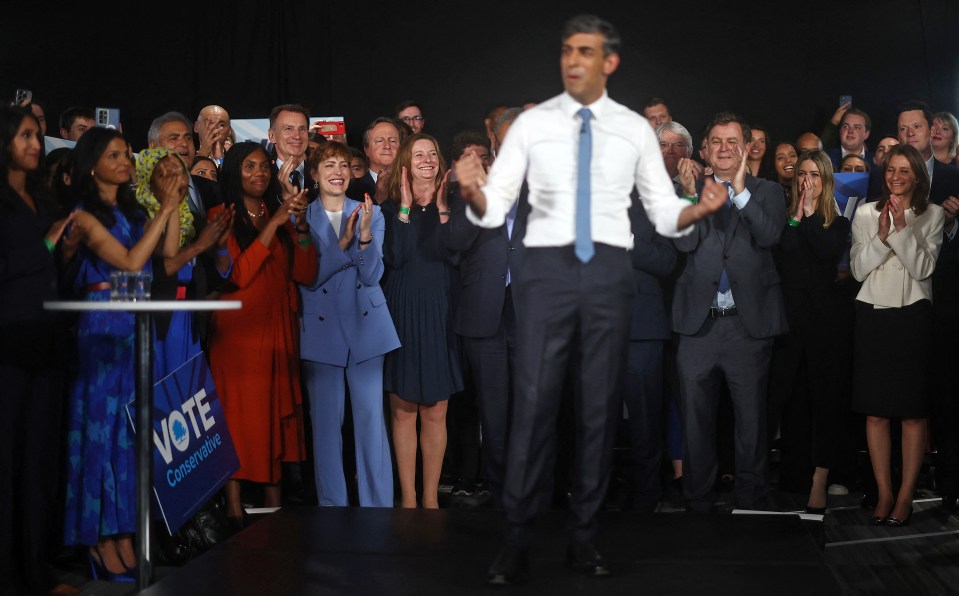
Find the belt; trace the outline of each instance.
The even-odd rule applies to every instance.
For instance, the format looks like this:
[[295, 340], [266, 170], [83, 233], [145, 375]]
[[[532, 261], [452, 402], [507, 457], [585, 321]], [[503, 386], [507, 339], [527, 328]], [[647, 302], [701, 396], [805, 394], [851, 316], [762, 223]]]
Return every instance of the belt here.
[[86, 292], [94, 292], [104, 290], [111, 290], [111, 282], [104, 281], [89, 285], [86, 288]]
[[726, 317], [733, 316], [738, 314], [737, 308], [734, 306], [728, 308], [710, 307], [710, 318], [721, 318]]

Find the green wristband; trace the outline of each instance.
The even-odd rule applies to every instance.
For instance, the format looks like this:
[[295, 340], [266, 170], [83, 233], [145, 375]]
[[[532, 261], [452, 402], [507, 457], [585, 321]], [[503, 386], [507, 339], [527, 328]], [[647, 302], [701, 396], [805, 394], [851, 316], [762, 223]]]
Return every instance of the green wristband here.
[[44, 243], [50, 253], [53, 253], [55, 249], [55, 244], [48, 239], [49, 238], [44, 237], [43, 240]]
[[698, 197], [697, 195], [689, 196], [683, 195], [680, 197], [693, 203], [699, 202], [698, 201]]
[[312, 243], [312, 238], [310, 237], [304, 237], [306, 238], [301, 238], [297, 240], [297, 244], [302, 247], [305, 247]]
[[400, 214], [409, 215], [410, 211], [410, 208], [401, 206], [399, 209]]
[[788, 220], [788, 224], [792, 227], [797, 227], [800, 225], [800, 221], [796, 220], [789, 216]]

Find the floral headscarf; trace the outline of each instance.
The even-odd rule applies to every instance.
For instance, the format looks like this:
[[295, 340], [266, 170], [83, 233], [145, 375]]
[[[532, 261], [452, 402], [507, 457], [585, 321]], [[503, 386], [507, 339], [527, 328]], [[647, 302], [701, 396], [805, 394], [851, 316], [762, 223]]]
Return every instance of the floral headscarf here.
[[[135, 194], [137, 200], [147, 211], [151, 219], [156, 216], [160, 208], [160, 201], [154, 196], [151, 186], [151, 180], [155, 169], [160, 160], [168, 156], [175, 156], [186, 170], [182, 157], [178, 153], [166, 148], [151, 148], [140, 151], [137, 166], [137, 182]], [[196, 232], [193, 215], [186, 200], [181, 200], [178, 210], [180, 234], [179, 244], [182, 248], [194, 237]]]

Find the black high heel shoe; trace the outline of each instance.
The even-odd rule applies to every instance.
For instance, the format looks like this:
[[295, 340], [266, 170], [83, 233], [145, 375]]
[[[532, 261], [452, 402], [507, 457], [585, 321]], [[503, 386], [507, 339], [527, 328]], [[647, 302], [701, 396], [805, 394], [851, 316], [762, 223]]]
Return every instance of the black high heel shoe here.
[[131, 570], [125, 567], [126, 571], [123, 573], [113, 573], [106, 568], [103, 562], [103, 557], [98, 548], [94, 547], [97, 554], [96, 558], [88, 549], [88, 556], [92, 579], [114, 582], [129, 583], [136, 581], [135, 570]]
[[910, 509], [909, 515], [902, 519], [891, 516], [885, 519], [885, 525], [889, 527], [900, 527], [907, 526], [911, 520], [912, 512]]

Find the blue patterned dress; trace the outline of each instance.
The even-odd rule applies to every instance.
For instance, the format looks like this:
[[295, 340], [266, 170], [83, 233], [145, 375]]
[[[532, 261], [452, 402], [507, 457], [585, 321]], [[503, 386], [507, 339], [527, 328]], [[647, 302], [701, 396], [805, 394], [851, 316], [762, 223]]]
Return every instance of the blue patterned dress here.
[[[136, 505], [135, 442], [126, 413], [126, 405], [135, 397], [134, 350], [135, 316], [129, 313], [113, 311], [93, 311], [81, 313], [78, 329], [79, 354], [78, 375], [71, 392], [68, 415], [67, 474], [64, 543], [68, 545], [96, 545], [101, 537], [134, 533], [136, 528]], [[75, 287], [90, 301], [109, 301], [109, 289], [86, 291], [91, 285], [109, 281], [113, 268], [82, 245], [78, 255], [81, 261]], [[143, 234], [143, 221], [129, 221], [117, 207], [112, 210], [116, 222], [108, 231], [127, 248], [131, 248]], [[151, 267], [148, 259], [144, 269]]]

